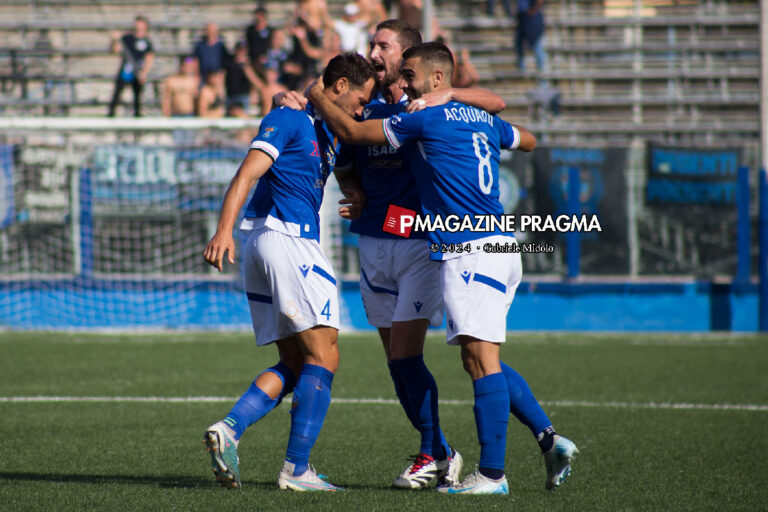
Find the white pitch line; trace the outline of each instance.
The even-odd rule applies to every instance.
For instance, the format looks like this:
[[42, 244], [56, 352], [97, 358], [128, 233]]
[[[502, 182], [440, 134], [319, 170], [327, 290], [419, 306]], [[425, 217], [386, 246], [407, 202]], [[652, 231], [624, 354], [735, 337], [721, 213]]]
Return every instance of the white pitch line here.
[[[235, 402], [239, 397], [223, 397], [209, 396], [187, 397], [128, 396], [17, 396], [15, 397], [0, 397], [0, 403], [52, 403], [63, 402], [84, 403], [91, 402], [124, 403], [224, 403]], [[691, 403], [651, 402], [624, 402], [610, 401], [606, 402], [588, 401], [564, 401], [542, 401], [540, 405], [559, 407], [613, 408], [626, 409], [690, 410], [730, 410], [768, 412], [768, 405], [754, 404], [713, 404]], [[394, 399], [376, 398], [336, 398], [331, 401], [335, 404], [370, 404], [399, 405], [399, 401]], [[473, 405], [473, 400], [440, 400], [439, 404], [447, 406], [458, 405], [464, 406]]]

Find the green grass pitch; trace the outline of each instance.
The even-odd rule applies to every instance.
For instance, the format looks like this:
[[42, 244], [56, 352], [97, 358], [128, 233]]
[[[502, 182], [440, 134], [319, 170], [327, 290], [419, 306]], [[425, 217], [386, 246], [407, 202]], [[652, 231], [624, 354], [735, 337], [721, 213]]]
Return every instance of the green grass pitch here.
[[[274, 348], [257, 349], [249, 334], [187, 333], [126, 335], [0, 332], [0, 510], [237, 510], [462, 510], [591, 511], [768, 510], [768, 338], [753, 336], [542, 334], [510, 334], [501, 357], [525, 376], [559, 432], [575, 441], [581, 451], [569, 480], [555, 492], [544, 491], [545, 470], [536, 443], [528, 431], [511, 416], [506, 457], [511, 496], [443, 496], [433, 490], [401, 491], [390, 488], [391, 481], [407, 465], [406, 457], [418, 451], [418, 437], [397, 403], [376, 335], [345, 335], [340, 338], [341, 365], [333, 386], [333, 398], [356, 399], [385, 398], [385, 403], [333, 403], [311, 459], [315, 467], [348, 490], [337, 494], [280, 492], [275, 484], [287, 441], [290, 417], [285, 403], [247, 431], [240, 444], [242, 491], [225, 490], [215, 484], [201, 440], [205, 427], [222, 417], [259, 371], [275, 362]], [[447, 438], [465, 456], [465, 475], [479, 458], [471, 402], [471, 383], [461, 367], [458, 350], [434, 335], [426, 341], [426, 359], [440, 387], [441, 409], [441, 422]], [[230, 397], [234, 400], [169, 402], [73, 401], [13, 402], [8, 397]], [[715, 404], [758, 405], [757, 409], [713, 409]], [[695, 404], [680, 409], [648, 404]]]

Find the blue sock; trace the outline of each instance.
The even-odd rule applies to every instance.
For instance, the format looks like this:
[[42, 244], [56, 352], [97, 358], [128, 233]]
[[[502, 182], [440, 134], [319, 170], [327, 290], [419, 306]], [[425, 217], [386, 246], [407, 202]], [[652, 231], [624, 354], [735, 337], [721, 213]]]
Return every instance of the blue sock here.
[[407, 417], [413, 426], [418, 430], [419, 428], [417, 418], [413, 412], [412, 408], [405, 389], [405, 384], [400, 376], [393, 367], [391, 361], [388, 365], [390, 375], [394, 384], [396, 394], [402, 407], [405, 412]]
[[501, 368], [507, 383], [510, 400], [510, 410], [515, 417], [529, 428], [535, 437], [552, 425], [547, 416], [532, 393], [527, 383], [521, 375], [505, 363], [501, 362]]
[[308, 468], [310, 452], [318, 437], [331, 401], [331, 387], [334, 374], [328, 370], [320, 366], [309, 364], [304, 364], [294, 391], [291, 427], [286, 456], [286, 460], [295, 464], [294, 476], [302, 475]]
[[506, 380], [503, 373], [499, 372], [481, 378], [473, 382], [475, 399], [474, 412], [481, 451], [479, 469], [503, 470], [505, 465], [506, 438], [509, 415], [509, 397]]
[[253, 382], [249, 388], [236, 403], [223, 421], [232, 428], [235, 434], [235, 439], [239, 440], [244, 431], [251, 425], [259, 420], [271, 411], [281, 402], [283, 397], [292, 391], [295, 386], [296, 378], [288, 366], [280, 362], [266, 370], [274, 373], [281, 379], [283, 386], [279, 395], [276, 399], [271, 398]]
[[422, 354], [410, 357], [391, 361], [391, 367], [404, 384], [404, 390], [409, 402], [416, 421], [416, 426], [421, 434], [421, 444], [420, 451], [437, 459], [445, 459], [447, 451], [447, 445], [439, 425], [438, 402], [438, 392], [436, 382], [424, 362]]

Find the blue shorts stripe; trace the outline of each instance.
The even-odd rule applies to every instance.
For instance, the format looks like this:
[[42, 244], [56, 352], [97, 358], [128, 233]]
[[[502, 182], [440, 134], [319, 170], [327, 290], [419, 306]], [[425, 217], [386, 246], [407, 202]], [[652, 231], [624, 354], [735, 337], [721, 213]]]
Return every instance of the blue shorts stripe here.
[[501, 292], [502, 293], [506, 294], [507, 288], [504, 284], [488, 276], [483, 275], [475, 272], [473, 280], [491, 287]]
[[272, 297], [268, 296], [250, 292], [246, 292], [247, 298], [251, 301], [260, 302], [268, 304], [273, 304]]
[[329, 273], [320, 267], [316, 265], [313, 265], [312, 271], [323, 277], [329, 281], [334, 285], [337, 283], [335, 278]]
[[390, 290], [385, 288], [372, 285], [369, 280], [364, 270], [361, 267], [361, 274], [363, 277], [366, 284], [370, 290], [376, 293], [384, 293], [389, 294], [394, 296], [398, 296], [398, 291]]

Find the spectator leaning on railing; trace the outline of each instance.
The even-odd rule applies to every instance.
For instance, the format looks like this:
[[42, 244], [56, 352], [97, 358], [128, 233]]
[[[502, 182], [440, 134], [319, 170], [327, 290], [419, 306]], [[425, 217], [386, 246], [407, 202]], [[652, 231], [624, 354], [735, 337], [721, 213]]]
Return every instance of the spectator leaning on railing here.
[[134, 28], [132, 33], [125, 34], [121, 37], [117, 34], [112, 34], [111, 52], [120, 54], [122, 59], [115, 83], [115, 87], [108, 114], [111, 118], [114, 114], [123, 89], [126, 85], [130, 84], [133, 90], [133, 97], [134, 115], [138, 118], [141, 114], [141, 95], [149, 73], [154, 61], [154, 51], [153, 46], [148, 36], [149, 24], [147, 19], [142, 16], [137, 16], [134, 21]]

